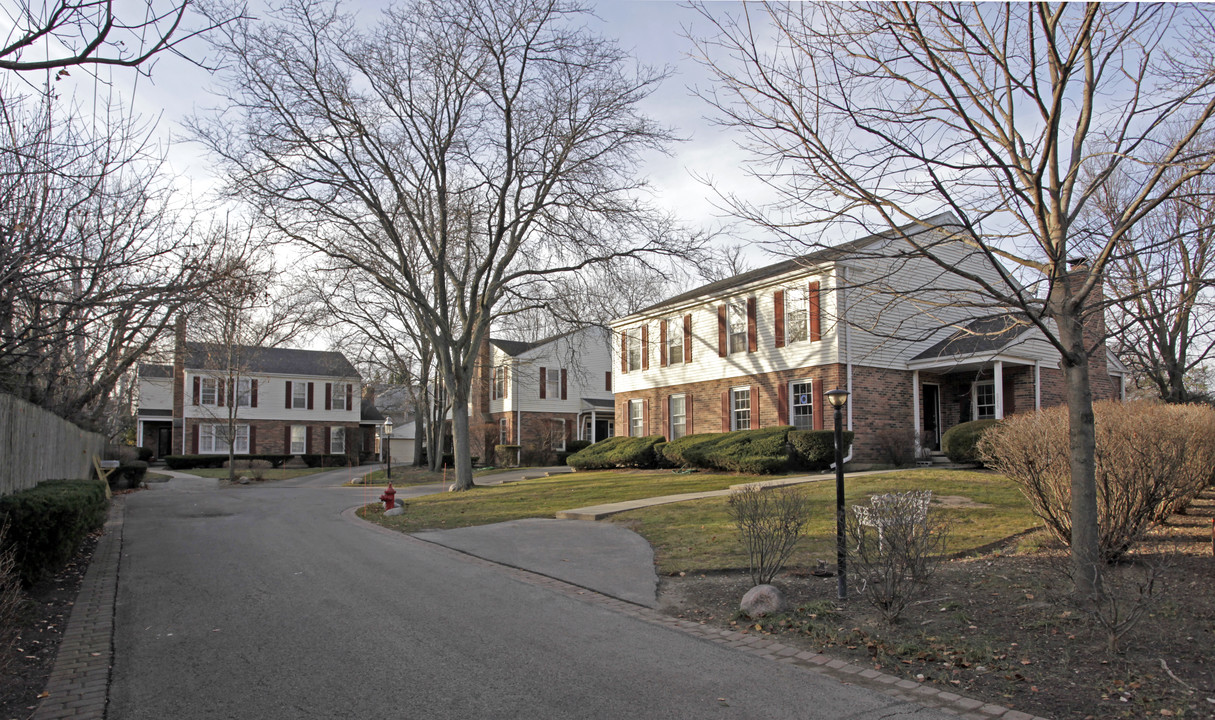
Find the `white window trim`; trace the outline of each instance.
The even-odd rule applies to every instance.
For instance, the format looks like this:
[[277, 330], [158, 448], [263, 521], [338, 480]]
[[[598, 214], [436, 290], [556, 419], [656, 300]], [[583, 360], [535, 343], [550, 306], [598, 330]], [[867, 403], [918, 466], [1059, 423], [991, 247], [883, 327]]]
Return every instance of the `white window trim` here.
[[[731, 431], [744, 430], [750, 429], [754, 423], [752, 421], [752, 410], [753, 406], [750, 386], [732, 387], [729, 394], [730, 412], [730, 423]], [[739, 422], [738, 411], [736, 400], [736, 393], [746, 392], [747, 396], [747, 410], [748, 424], [746, 428], [739, 427]]]
[[[809, 301], [807, 289], [799, 287], [786, 289], [784, 297], [785, 301], [785, 345], [802, 342], [809, 340]], [[795, 327], [799, 327], [801, 337], [792, 340], [790, 330]], [[799, 311], [802, 315], [800, 325], [796, 325], [792, 320], [794, 316]], [[798, 301], [800, 301], [800, 308], [798, 308]]]
[[[749, 322], [747, 315], [747, 298], [737, 298], [727, 301], [727, 314], [726, 321], [728, 354], [733, 354], [741, 352], [747, 352], [747, 338]], [[735, 343], [735, 335], [733, 319], [736, 314], [740, 316], [742, 329], [740, 335], [741, 339], [736, 348]]]
[[[291, 425], [291, 443], [288, 452], [294, 455], [307, 454], [307, 426], [301, 425]], [[299, 441], [300, 449], [296, 450], [297, 444], [297, 428], [299, 432]]]
[[[685, 341], [683, 323], [682, 317], [667, 319], [667, 365], [674, 365], [684, 363], [685, 350], [684, 347]], [[678, 346], [678, 352], [673, 351]], [[679, 341], [676, 345], [676, 337]]]
[[[631, 331], [626, 331], [624, 335], [626, 346], [626, 353], [628, 372], [640, 371], [643, 365], [642, 358], [641, 330], [639, 326]], [[634, 348], [636, 351], [636, 361], [634, 364]]]
[[330, 404], [332, 410], [346, 410], [346, 388], [347, 384], [343, 382], [336, 382], [331, 384], [332, 389], [330, 395]]
[[252, 379], [248, 378], [241, 378], [236, 381], [236, 391], [234, 395], [234, 401], [237, 407], [243, 408], [247, 408], [251, 407], [252, 397]]
[[553, 443], [553, 451], [564, 451], [566, 448], [566, 420], [563, 418], [553, 418], [554, 428], [556, 437], [559, 441], [559, 443]]
[[[629, 400], [628, 409], [629, 413], [628, 420], [629, 437], [642, 437], [640, 433], [644, 432], [644, 400]], [[634, 419], [638, 427], [638, 434], [634, 434]], [[634, 408], [638, 409], [634, 418]]]
[[307, 409], [308, 382], [294, 381], [292, 387], [292, 409]]
[[[226, 423], [202, 423], [199, 430], [199, 454], [228, 454], [229, 448], [223, 439], [227, 432], [228, 427]], [[235, 436], [234, 441], [236, 454], [249, 454], [249, 424], [238, 424], [234, 426]]]
[[[996, 418], [996, 404], [995, 385], [994, 381], [977, 381], [972, 384], [971, 394], [972, 398], [972, 416], [975, 420]], [[992, 392], [991, 415], [985, 417], [980, 415], [979, 407], [979, 387], [991, 387]]]
[[551, 400], [560, 400], [560, 375], [561, 369], [554, 367], [547, 367], [546, 372], [546, 399]]
[[801, 429], [813, 429], [814, 425], [814, 413], [816, 410], [815, 403], [814, 380], [807, 378], [790, 381], [788, 388], [788, 420], [790, 425], [796, 428], [794, 407], [799, 405], [793, 401], [797, 394], [793, 389], [795, 385], [806, 384], [810, 386], [810, 390], [809, 394], [810, 398], [809, 406], [811, 410], [809, 417], [810, 419], [810, 427]]
[[[212, 407], [218, 406], [219, 388], [219, 379], [211, 377], [200, 377], [200, 388], [199, 399], [200, 405]], [[208, 391], [208, 385], [210, 390], [211, 396], [210, 402], [207, 401]]]
[[687, 420], [687, 406], [688, 398], [686, 393], [681, 393], [672, 395], [668, 399], [668, 406], [667, 410], [668, 420], [668, 431], [670, 440], [677, 439], [675, 432], [675, 414], [673, 410], [673, 404], [676, 399], [683, 400], [683, 407], [682, 420], [683, 432], [678, 437], [682, 437], [688, 435]]
[[[330, 428], [330, 454], [345, 454], [346, 450], [345, 445], [345, 427], [341, 426], [334, 426]], [[342, 439], [340, 443], [341, 447], [337, 447], [338, 443], [335, 441], [339, 438]]]

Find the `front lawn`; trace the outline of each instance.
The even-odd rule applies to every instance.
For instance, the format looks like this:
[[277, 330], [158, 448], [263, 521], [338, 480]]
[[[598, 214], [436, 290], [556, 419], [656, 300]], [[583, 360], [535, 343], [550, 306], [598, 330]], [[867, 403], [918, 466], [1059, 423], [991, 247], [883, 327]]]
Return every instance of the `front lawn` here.
[[[433, 472], [426, 468], [411, 466], [394, 466], [391, 475], [391, 480], [394, 486], [399, 486], [454, 482], [454, 470]], [[381, 469], [346, 483], [347, 486], [371, 486], [386, 487], [388, 477], [385, 471]], [[517, 468], [485, 468], [473, 471], [474, 477], [481, 477], [511, 470]]]
[[558, 511], [593, 505], [666, 495], [724, 489], [749, 480], [747, 476], [701, 473], [681, 474], [670, 471], [604, 471], [600, 472], [582, 472], [476, 489], [467, 492], [439, 494], [408, 500], [405, 515], [383, 518], [382, 509], [372, 506], [360, 510], [360, 515], [386, 526], [405, 532], [475, 526], [526, 518], [552, 518]]
[[[984, 472], [922, 469], [862, 476], [846, 479], [845, 506], [867, 504], [869, 495], [927, 489], [933, 490], [933, 507], [952, 522], [950, 552], [960, 552], [983, 547], [1039, 525], [1027, 501], [1012, 482], [1001, 476]], [[747, 555], [728, 516], [726, 498], [722, 497], [645, 508], [613, 516], [608, 520], [624, 525], [644, 536], [654, 548], [658, 572], [665, 574], [747, 568]], [[835, 479], [830, 478], [797, 486], [811, 498], [811, 519], [790, 563], [812, 568], [818, 558], [833, 566], [835, 555]]]

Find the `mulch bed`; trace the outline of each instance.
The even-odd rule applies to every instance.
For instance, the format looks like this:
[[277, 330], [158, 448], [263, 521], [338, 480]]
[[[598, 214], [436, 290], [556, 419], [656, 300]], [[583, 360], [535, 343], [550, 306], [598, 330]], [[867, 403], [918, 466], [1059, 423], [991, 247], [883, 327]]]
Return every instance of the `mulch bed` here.
[[15, 641], [8, 647], [0, 647], [0, 720], [14, 720], [28, 718], [39, 705], [39, 696], [44, 690], [54, 665], [59, 645], [92, 554], [101, 535], [100, 531], [87, 537], [71, 561], [56, 575], [38, 582], [26, 591], [26, 601], [17, 622]]
[[[985, 701], [1060, 720], [1163, 717], [1215, 719], [1215, 561], [1212, 542], [1215, 490], [1208, 490], [1189, 510], [1153, 533], [1137, 553], [1139, 563], [1167, 562], [1147, 614], [1122, 640], [1116, 653], [1107, 648], [1108, 634], [1070, 600], [1064, 552], [1040, 534], [1025, 537], [978, 557], [956, 559], [941, 565], [927, 594], [907, 610], [898, 625], [890, 626], [855, 591], [846, 603], [838, 603], [836, 577], [821, 578], [795, 568], [775, 580], [795, 610], [779, 617], [752, 620], [739, 614], [738, 602], [752, 583], [746, 572], [663, 578], [659, 596], [665, 610], [673, 615], [772, 638], [789, 645], [820, 652]], [[1143, 570], [1142, 564], [1111, 569], [1120, 576]], [[1131, 595], [1123, 589], [1124, 606]]]

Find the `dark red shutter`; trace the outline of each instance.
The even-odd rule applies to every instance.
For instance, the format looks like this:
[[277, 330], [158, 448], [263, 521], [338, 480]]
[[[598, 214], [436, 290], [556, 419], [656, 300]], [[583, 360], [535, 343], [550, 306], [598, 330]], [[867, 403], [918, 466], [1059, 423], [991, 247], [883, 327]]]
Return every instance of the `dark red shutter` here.
[[789, 384], [782, 382], [777, 387], [777, 415], [778, 413], [777, 423], [782, 426], [791, 424], [789, 414]]
[[322, 431], [324, 434], [324, 452], [326, 455], [331, 454], [331, 440], [332, 436], [330, 427], [322, 427]]
[[727, 305], [724, 304], [718, 307], [718, 330], [719, 352], [719, 357], [726, 357], [728, 353], [727, 336]]
[[305, 454], [313, 454], [313, 426], [305, 426]]
[[546, 387], [547, 371], [545, 367], [539, 367], [539, 384], [540, 382], [539, 395], [539, 399], [546, 399]]
[[307, 410], [314, 410], [314, 382], [307, 382]]
[[191, 454], [198, 454], [199, 450], [199, 445], [200, 427], [197, 423], [193, 425], [191, 435], [192, 439], [191, 446]]
[[293, 406], [293, 385], [292, 381], [286, 381], [285, 385], [286, 389], [285, 407], [290, 410]]
[[684, 359], [685, 363], [692, 363], [692, 318], [691, 314], [684, 315], [683, 326], [683, 335], [684, 341], [683, 345]]
[[605, 391], [612, 392], [612, 373], [608, 370], [605, 374]]
[[216, 379], [216, 402], [217, 406], [223, 407], [225, 399], [225, 381], [222, 379]]
[[645, 398], [642, 402], [642, 430], [643, 436], [648, 436], [652, 434], [650, 430], [650, 413], [649, 400]]
[[668, 331], [668, 320], [662, 319], [659, 326], [660, 332], [660, 367], [666, 367], [668, 363], [667, 335]]
[[756, 297], [749, 297], [746, 302], [747, 324], [747, 334], [748, 352], [756, 352], [758, 348], [757, 339], [757, 318]]
[[283, 454], [292, 454], [291, 439], [291, 426], [285, 426], [284, 429], [285, 433], [284, 440], [284, 445]]
[[258, 408], [258, 379], [252, 379], [250, 385], [251, 383], [251, 408]]
[[562, 400], [567, 400], [567, 370], [563, 367], [560, 371], [560, 396]]
[[812, 408], [813, 426], [814, 430], [820, 430], [824, 429], [824, 416], [826, 411], [825, 398], [823, 392], [823, 382], [812, 382], [812, 392], [813, 404]]
[[774, 345], [777, 349], [785, 346], [785, 294], [783, 290], [776, 290], [773, 295], [774, 323]]
[[809, 333], [811, 341], [821, 341], [820, 301], [820, 285], [817, 281], [809, 283], [808, 304], [809, 324], [810, 328]]
[[192, 398], [192, 404], [196, 406], [200, 404], [200, 378], [196, 376], [193, 377], [192, 386], [193, 391]]
[[623, 374], [628, 372], [628, 336], [627, 331], [621, 331], [620, 335], [621, 347], [621, 372]]
[[250, 454], [256, 454], [256, 426], [250, 424], [248, 433], [249, 451]]
[[727, 390], [722, 392], [721, 399], [721, 424], [722, 432], [729, 432], [731, 428], [730, 415], [730, 392]]
[[332, 383], [326, 381], [325, 386], [325, 410], [332, 410]]
[[763, 426], [760, 420], [760, 386], [754, 385], [750, 387], [751, 409], [751, 429], [757, 429]]
[[689, 435], [694, 434], [693, 407], [694, 403], [692, 393], [687, 393], [685, 396], [685, 435]]
[[641, 326], [641, 370], [648, 370], [648, 360], [649, 356], [648, 351], [648, 324]]
[[351, 412], [353, 403], [352, 392], [352, 384], [347, 382], [346, 387], [346, 410]]

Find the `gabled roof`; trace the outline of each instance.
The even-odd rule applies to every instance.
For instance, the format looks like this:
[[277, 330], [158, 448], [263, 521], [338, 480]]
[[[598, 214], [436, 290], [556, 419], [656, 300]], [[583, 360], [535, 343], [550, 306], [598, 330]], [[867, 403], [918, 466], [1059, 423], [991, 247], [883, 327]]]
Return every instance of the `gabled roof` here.
[[140, 363], [138, 367], [138, 375], [142, 378], [172, 378], [173, 373], [173, 369], [171, 365], [152, 364], [144, 364]]
[[534, 342], [528, 342], [493, 338], [489, 339], [490, 344], [494, 345], [511, 357], [516, 357], [531, 350], [583, 331], [592, 325], [553, 335]]
[[976, 319], [926, 349], [914, 357], [911, 361], [934, 359], [955, 356], [970, 356], [998, 352], [1006, 347], [1029, 331], [1031, 327], [1023, 314], [1001, 314]]
[[[303, 350], [287, 348], [272, 348], [248, 346], [234, 346], [233, 350], [244, 372], [349, 378], [360, 377], [358, 372], [341, 352]], [[212, 343], [186, 342], [186, 368], [194, 370], [225, 370], [228, 354], [228, 346]]]
[[926, 219], [923, 223], [910, 223], [895, 229], [873, 234], [835, 246], [821, 249], [811, 253], [779, 262], [704, 285], [642, 309], [629, 315], [647, 314], [669, 306], [673, 306], [704, 296], [724, 295], [737, 288], [772, 277], [844, 259], [866, 246], [880, 240], [907, 234], [912, 234], [959, 223], [956, 217], [952, 212], [944, 212]]

